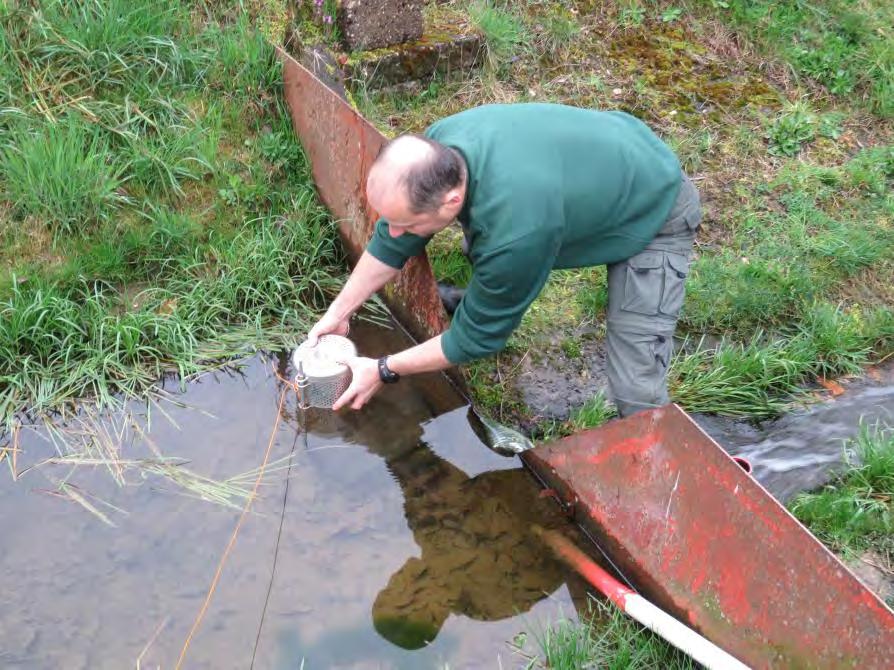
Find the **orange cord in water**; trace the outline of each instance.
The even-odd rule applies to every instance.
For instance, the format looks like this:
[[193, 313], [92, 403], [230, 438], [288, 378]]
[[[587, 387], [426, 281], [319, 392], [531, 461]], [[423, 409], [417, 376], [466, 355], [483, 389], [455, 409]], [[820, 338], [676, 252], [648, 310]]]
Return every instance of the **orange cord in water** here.
[[[255, 497], [266, 468], [279, 424], [287, 390], [283, 389], [280, 397], [275, 420], [266, 451], [251, 493], [242, 511], [228, 543], [222, 555], [205, 600], [193, 625], [185, 641], [176, 666], [176, 670], [180, 669], [185, 657], [188, 648], [194, 635], [197, 631], [206, 612], [223, 570], [224, 565], [233, 546], [244, 520]], [[277, 377], [282, 378], [273, 370]], [[293, 386], [289, 381], [289, 386]]]

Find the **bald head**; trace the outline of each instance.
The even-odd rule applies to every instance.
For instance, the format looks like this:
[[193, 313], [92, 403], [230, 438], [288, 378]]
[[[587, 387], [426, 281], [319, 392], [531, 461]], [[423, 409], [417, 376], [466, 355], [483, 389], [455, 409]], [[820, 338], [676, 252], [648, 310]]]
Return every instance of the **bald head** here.
[[400, 192], [406, 197], [409, 210], [414, 213], [428, 213], [437, 211], [443, 204], [445, 196], [452, 190], [462, 186], [466, 178], [466, 166], [460, 154], [453, 149], [420, 135], [402, 135], [385, 145], [370, 170], [367, 187], [369, 192]]

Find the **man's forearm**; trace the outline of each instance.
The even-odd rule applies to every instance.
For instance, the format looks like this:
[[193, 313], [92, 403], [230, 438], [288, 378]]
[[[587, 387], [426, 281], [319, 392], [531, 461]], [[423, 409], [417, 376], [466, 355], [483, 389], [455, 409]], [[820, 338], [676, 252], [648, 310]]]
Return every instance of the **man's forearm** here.
[[441, 334], [416, 346], [388, 357], [388, 368], [400, 375], [406, 375], [443, 370], [452, 366], [449, 360], [444, 356], [441, 344]]
[[347, 318], [356, 312], [359, 307], [377, 291], [398, 275], [400, 271], [380, 261], [365, 250], [339, 294], [329, 307], [329, 312], [341, 318]]

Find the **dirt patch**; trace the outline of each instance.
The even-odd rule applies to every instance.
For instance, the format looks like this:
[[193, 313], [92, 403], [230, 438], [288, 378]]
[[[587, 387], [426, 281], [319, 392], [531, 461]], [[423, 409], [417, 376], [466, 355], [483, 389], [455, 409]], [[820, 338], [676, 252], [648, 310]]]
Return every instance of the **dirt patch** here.
[[846, 562], [847, 566], [861, 582], [887, 603], [894, 603], [894, 568], [886, 558], [872, 551], [867, 552], [853, 560]]
[[530, 412], [530, 420], [535, 423], [546, 420], [566, 420], [575, 409], [582, 406], [600, 391], [607, 392], [606, 371], [606, 356], [604, 341], [588, 338], [579, 342], [579, 353], [569, 357], [559, 346], [549, 348], [536, 356], [529, 354], [521, 358], [513, 385]]

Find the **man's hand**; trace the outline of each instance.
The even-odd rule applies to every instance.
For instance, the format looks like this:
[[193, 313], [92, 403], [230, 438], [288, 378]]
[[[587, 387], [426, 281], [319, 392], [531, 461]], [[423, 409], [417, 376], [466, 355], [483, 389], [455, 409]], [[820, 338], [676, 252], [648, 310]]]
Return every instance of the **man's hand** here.
[[359, 357], [354, 357], [341, 362], [349, 366], [352, 371], [352, 381], [349, 387], [335, 403], [332, 408], [335, 412], [350, 403], [353, 410], [360, 410], [375, 394], [384, 385], [379, 376], [377, 361], [371, 358]]
[[349, 330], [349, 318], [340, 318], [327, 311], [313, 327], [309, 332], [307, 338], [309, 346], [316, 346], [321, 335], [332, 334], [346, 336]]

